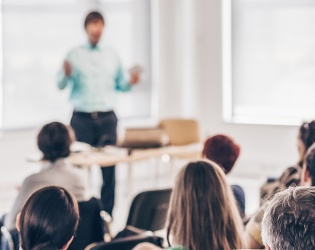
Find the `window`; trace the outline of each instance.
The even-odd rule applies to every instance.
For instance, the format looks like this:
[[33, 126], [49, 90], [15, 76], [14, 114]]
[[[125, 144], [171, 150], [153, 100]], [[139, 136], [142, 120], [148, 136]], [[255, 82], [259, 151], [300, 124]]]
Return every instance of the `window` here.
[[226, 0], [224, 8], [224, 31], [223, 35], [224, 47], [224, 107], [226, 120], [237, 122], [272, 124], [299, 124], [301, 121], [315, 119], [315, 7], [315, 1], [309, 0]]
[[142, 117], [151, 115], [150, 30], [150, 1], [143, 0], [139, 1], [128, 0], [114, 1], [96, 1], [91, 5], [90, 1], [68, 0], [57, 1], [53, 0], [46, 1], [34, 0], [27, 1], [19, 0], [3, 0], [2, 11], [3, 25], [2, 29], [3, 51], [3, 80], [2, 127], [6, 129], [38, 126], [48, 121], [57, 120], [69, 122], [72, 110], [68, 100], [68, 93], [57, 89], [56, 83], [57, 75], [67, 52], [71, 49], [86, 42], [86, 37], [84, 32], [83, 23], [87, 10], [98, 8], [104, 13], [107, 25], [101, 44], [109, 43], [117, 51], [126, 69], [136, 63], [144, 66], [145, 74], [143, 80], [139, 86], [134, 87], [132, 92], [119, 94], [117, 114], [121, 117]]

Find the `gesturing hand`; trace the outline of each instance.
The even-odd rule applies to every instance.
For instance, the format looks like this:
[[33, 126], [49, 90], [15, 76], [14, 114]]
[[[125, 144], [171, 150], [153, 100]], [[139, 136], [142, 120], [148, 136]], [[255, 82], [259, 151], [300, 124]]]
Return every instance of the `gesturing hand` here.
[[63, 66], [65, 75], [68, 77], [71, 75], [72, 71], [72, 67], [70, 63], [66, 60], [65, 59]]
[[140, 81], [141, 75], [143, 71], [144, 70], [140, 67], [142, 66], [137, 65], [135, 66], [130, 69], [129, 68], [130, 78], [129, 82], [132, 84], [135, 84], [139, 82]]
[[128, 81], [132, 84], [135, 84], [139, 82], [140, 78], [140, 74], [138, 73], [134, 73], [130, 75], [130, 80]]

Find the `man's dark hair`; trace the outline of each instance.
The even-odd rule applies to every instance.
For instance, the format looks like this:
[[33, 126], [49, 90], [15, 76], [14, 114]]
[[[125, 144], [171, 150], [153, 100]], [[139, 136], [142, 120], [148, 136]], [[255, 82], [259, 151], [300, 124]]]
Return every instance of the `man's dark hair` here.
[[86, 27], [89, 23], [93, 21], [100, 20], [105, 24], [105, 22], [104, 18], [101, 13], [100, 13], [96, 11], [92, 11], [94, 12], [90, 12], [86, 17], [84, 22], [84, 26], [86, 29]]
[[70, 146], [72, 141], [70, 136], [69, 131], [65, 125], [61, 123], [57, 122], [53, 122], [44, 126], [39, 133], [37, 137], [37, 143], [39, 148], [43, 154], [43, 159], [52, 162], [54, 162], [60, 158], [68, 157], [70, 153]]

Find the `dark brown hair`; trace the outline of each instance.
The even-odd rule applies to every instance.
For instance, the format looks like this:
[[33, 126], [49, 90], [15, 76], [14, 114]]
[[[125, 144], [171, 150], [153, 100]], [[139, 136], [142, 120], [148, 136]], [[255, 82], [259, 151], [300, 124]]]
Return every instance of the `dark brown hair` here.
[[38, 134], [37, 139], [38, 148], [42, 151], [43, 155], [43, 159], [52, 162], [54, 162], [60, 158], [68, 157], [70, 153], [70, 147], [72, 140], [68, 128], [64, 124], [57, 122], [53, 122], [44, 126]]
[[305, 147], [305, 153], [309, 147], [315, 142], [315, 121], [310, 121], [312, 122], [305, 122], [300, 126], [299, 133], [299, 139], [301, 140]]
[[19, 223], [21, 244], [23, 250], [57, 249], [63, 248], [75, 233], [79, 219], [79, 215], [78, 204], [73, 196], [63, 188], [59, 187], [47, 187], [37, 191], [28, 199], [21, 212]]
[[91, 22], [99, 20], [103, 22], [105, 25], [105, 21], [104, 18], [101, 13], [100, 13], [96, 11], [92, 11], [94, 12], [90, 12], [86, 17], [84, 23], [84, 25], [85, 29], [87, 25]]
[[312, 186], [315, 186], [315, 146], [311, 146], [313, 147], [310, 147], [306, 154], [305, 161], [306, 168], [308, 171], [310, 175], [311, 179]]
[[207, 139], [204, 145], [203, 152], [202, 151], [203, 156], [209, 160], [216, 162], [220, 166], [222, 167], [225, 173], [229, 173], [234, 165], [240, 153], [240, 147], [232, 138], [225, 135], [216, 135]]
[[188, 250], [215, 249], [226, 250], [243, 248], [242, 229], [242, 222], [230, 186], [226, 183], [225, 175], [222, 170], [216, 163], [209, 161], [197, 161], [190, 163], [181, 169], [177, 177], [174, 189], [171, 198], [167, 222], [167, 236], [170, 246], [169, 236], [171, 235], [173, 244], [184, 246]]

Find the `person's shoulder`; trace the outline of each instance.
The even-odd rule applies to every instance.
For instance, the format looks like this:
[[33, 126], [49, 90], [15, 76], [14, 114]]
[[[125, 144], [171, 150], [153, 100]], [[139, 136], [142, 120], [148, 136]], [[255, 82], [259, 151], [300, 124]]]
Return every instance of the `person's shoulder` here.
[[31, 186], [36, 184], [36, 185], [40, 183], [44, 183], [50, 179], [49, 174], [47, 170], [48, 169], [43, 169], [36, 173], [34, 173], [25, 178], [23, 182], [23, 186]]
[[234, 185], [230, 185], [232, 190], [234, 191], [232, 192], [240, 192], [244, 193], [244, 191], [242, 187], [236, 184], [232, 184]]
[[85, 177], [87, 173], [86, 169], [75, 166], [70, 163], [66, 162], [63, 167], [56, 169], [58, 168], [53, 169], [59, 172], [63, 172], [65, 174], [79, 177], [80, 178]]
[[40, 176], [41, 170], [40, 172], [34, 173], [26, 177], [23, 182], [23, 185], [26, 185], [33, 182], [33, 181], [38, 179]]
[[69, 172], [72, 173], [76, 174], [80, 174], [85, 173], [85, 169], [69, 164], [67, 164], [67, 165], [64, 169]]
[[245, 233], [249, 235], [249, 236], [255, 241], [251, 243], [253, 244], [255, 243], [256, 245], [263, 246], [263, 244], [261, 236], [261, 225], [263, 218], [265, 212], [268, 206], [268, 203], [264, 203], [258, 210], [251, 218], [245, 227]]
[[161, 249], [162, 250], [162, 248], [156, 246], [151, 243], [141, 243], [139, 244], [131, 250], [157, 250]]
[[28, 176], [24, 179], [22, 184], [20, 188], [20, 191], [24, 193], [32, 192], [44, 183], [45, 183], [45, 178], [43, 178], [42, 171], [40, 171], [40, 172], [32, 174]]

